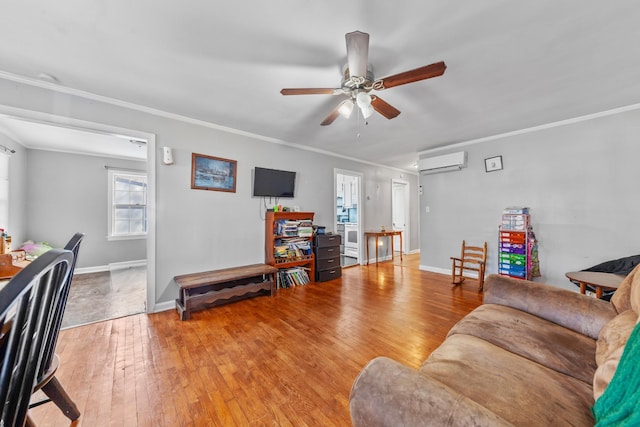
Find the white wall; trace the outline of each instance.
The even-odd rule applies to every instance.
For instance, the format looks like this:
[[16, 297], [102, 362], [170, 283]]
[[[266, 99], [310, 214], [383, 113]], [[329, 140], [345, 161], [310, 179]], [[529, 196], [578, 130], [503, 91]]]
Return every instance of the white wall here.
[[[171, 280], [175, 275], [253, 263], [264, 262], [264, 207], [261, 199], [251, 197], [251, 171], [254, 166], [298, 171], [296, 198], [280, 201], [292, 206], [297, 205], [306, 210], [316, 212], [315, 223], [332, 227], [335, 207], [333, 183], [334, 167], [363, 173], [364, 194], [371, 196], [363, 204], [364, 228], [378, 228], [380, 224], [391, 225], [391, 180], [403, 177], [410, 182], [412, 196], [416, 195], [411, 204], [413, 234], [410, 238], [410, 249], [418, 248], [417, 176], [385, 168], [269, 142], [246, 135], [226, 132], [199, 122], [179, 120], [94, 100], [90, 100], [0, 79], [0, 92], [3, 96], [0, 112], [44, 113], [155, 134], [156, 156], [156, 268], [151, 277], [155, 277], [155, 303], [171, 303], [177, 296], [177, 289]], [[193, 152], [237, 160], [238, 173], [236, 193], [228, 193], [190, 189], [191, 156]], [[175, 164], [169, 166], [161, 164], [163, 146], [173, 147]]]
[[[534, 231], [539, 241], [542, 278], [537, 280], [576, 290], [563, 273], [583, 269], [604, 261], [639, 254], [640, 224], [637, 220], [640, 204], [638, 185], [640, 174], [636, 159], [640, 158], [640, 111], [634, 110], [482, 143], [459, 147], [450, 151], [468, 150], [469, 167], [459, 172], [425, 175], [420, 178], [425, 193], [420, 199], [421, 247], [421, 266], [425, 269], [451, 269], [449, 257], [459, 253], [461, 240], [489, 243], [488, 273], [497, 272], [498, 227], [503, 207], [510, 206], [529, 206]], [[485, 173], [484, 158], [502, 155], [504, 170]], [[443, 150], [432, 155], [445, 154]]]

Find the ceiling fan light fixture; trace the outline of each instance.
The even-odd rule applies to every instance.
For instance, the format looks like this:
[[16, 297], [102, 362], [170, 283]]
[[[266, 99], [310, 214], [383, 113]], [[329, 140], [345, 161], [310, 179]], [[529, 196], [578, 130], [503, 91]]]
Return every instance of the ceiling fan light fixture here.
[[352, 100], [348, 99], [343, 101], [338, 108], [338, 113], [339, 111], [340, 115], [347, 119], [349, 118], [352, 113], [354, 106], [354, 104]]
[[363, 116], [366, 120], [367, 119], [373, 114], [374, 110], [372, 106], [370, 105], [363, 107], [360, 108]]
[[367, 92], [362, 91], [357, 94], [356, 98], [356, 102], [360, 109], [364, 111], [364, 109], [365, 109], [371, 105], [372, 98], [371, 97]]
[[369, 41], [369, 33], [354, 31], [345, 35], [347, 55], [347, 62], [342, 69], [342, 79], [340, 88], [286, 88], [279, 91], [283, 95], [309, 95], [314, 94], [343, 95], [349, 98], [337, 104], [319, 125], [326, 126], [332, 124], [339, 115], [349, 118], [356, 104], [365, 119], [369, 118], [375, 111], [387, 119], [393, 119], [402, 112], [377, 96], [368, 94], [373, 90], [378, 91], [436, 77], [443, 75], [446, 69], [446, 64], [442, 61], [375, 80], [372, 66], [368, 63]]

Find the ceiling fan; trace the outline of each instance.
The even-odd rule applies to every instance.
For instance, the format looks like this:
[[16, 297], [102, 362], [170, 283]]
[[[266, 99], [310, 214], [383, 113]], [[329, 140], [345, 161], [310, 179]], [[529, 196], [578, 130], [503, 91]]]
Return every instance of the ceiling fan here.
[[369, 34], [358, 31], [346, 33], [347, 63], [344, 67], [341, 88], [284, 88], [279, 92], [283, 95], [306, 95], [311, 94], [346, 95], [347, 99], [340, 102], [324, 120], [320, 125], [325, 126], [331, 124], [340, 114], [347, 119], [351, 114], [356, 104], [359, 108], [365, 119], [371, 116], [374, 110], [388, 119], [392, 119], [399, 115], [400, 111], [377, 96], [369, 94], [373, 90], [381, 90], [443, 75], [447, 65], [442, 61], [415, 69], [379, 79], [374, 78], [372, 67], [368, 63]]

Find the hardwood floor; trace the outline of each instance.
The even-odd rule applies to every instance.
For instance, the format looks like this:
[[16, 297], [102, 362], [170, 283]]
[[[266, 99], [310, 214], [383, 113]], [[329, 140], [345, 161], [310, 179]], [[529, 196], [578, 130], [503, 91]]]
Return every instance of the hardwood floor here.
[[[275, 297], [262, 296], [194, 313], [190, 321], [181, 322], [175, 310], [149, 315], [143, 314], [62, 330], [58, 345], [61, 364], [57, 377], [83, 413], [75, 425], [99, 426], [350, 426], [348, 402], [351, 385], [363, 366], [374, 357], [384, 355], [416, 368], [444, 339], [449, 329], [463, 316], [481, 303], [474, 279], [452, 289], [450, 277], [418, 270], [419, 255], [410, 255], [403, 260], [344, 269], [342, 279], [278, 291]], [[71, 425], [52, 403], [33, 409], [31, 415], [39, 427]]]

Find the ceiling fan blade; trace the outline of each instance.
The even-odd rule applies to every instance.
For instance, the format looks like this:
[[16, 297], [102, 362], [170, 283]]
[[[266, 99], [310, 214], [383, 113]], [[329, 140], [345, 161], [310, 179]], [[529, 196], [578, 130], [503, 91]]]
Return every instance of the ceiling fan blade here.
[[398, 116], [401, 112], [391, 105], [380, 98], [374, 95], [372, 96], [371, 105], [377, 112], [388, 119], [392, 119]]
[[340, 106], [342, 105], [344, 101], [343, 101], [334, 108], [329, 115], [325, 118], [321, 124], [321, 126], [326, 126], [332, 124], [339, 115], [340, 115], [339, 110]]
[[279, 92], [283, 95], [302, 95], [317, 94], [335, 95], [343, 93], [341, 89], [324, 88], [284, 88]]
[[446, 68], [445, 62], [439, 62], [408, 71], [380, 79], [381, 87], [374, 87], [379, 90], [393, 87], [418, 81], [443, 75]]
[[366, 77], [367, 74], [369, 39], [369, 34], [358, 31], [354, 31], [345, 35], [346, 40], [347, 58], [349, 73], [350, 76], [357, 76]]

